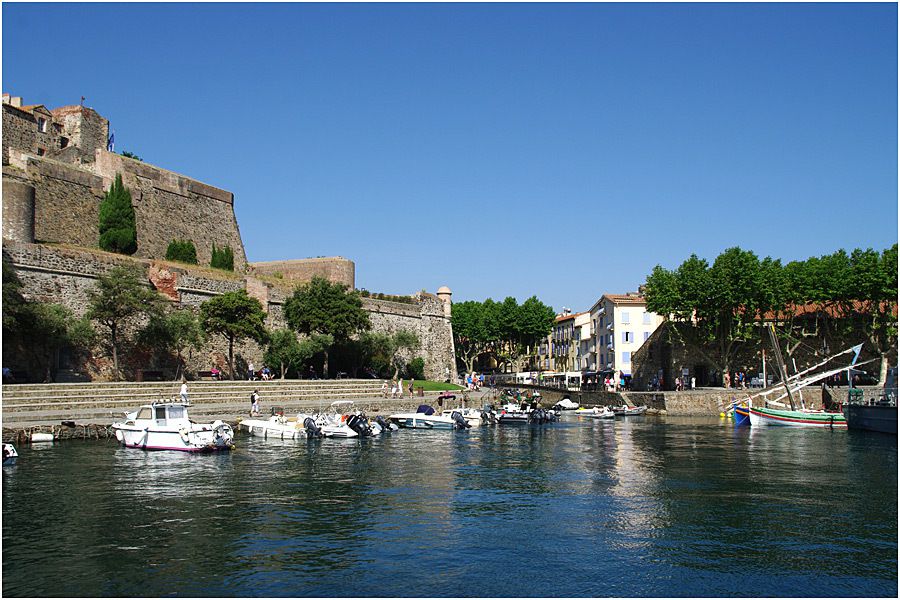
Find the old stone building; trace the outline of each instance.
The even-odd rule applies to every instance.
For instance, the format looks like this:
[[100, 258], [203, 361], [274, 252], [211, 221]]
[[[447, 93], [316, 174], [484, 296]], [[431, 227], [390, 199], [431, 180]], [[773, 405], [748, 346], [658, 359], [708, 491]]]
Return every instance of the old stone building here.
[[[177, 305], [195, 307], [217, 294], [243, 288], [262, 302], [271, 328], [285, 327], [281, 307], [290, 289], [318, 275], [354, 288], [355, 268], [353, 261], [340, 257], [277, 261], [248, 265], [234, 209], [233, 193], [108, 150], [109, 122], [88, 106], [70, 106], [49, 110], [42, 105], [24, 105], [21, 98], [3, 94], [2, 182], [3, 200], [3, 259], [13, 266], [24, 285], [23, 293], [28, 300], [62, 303], [80, 316], [87, 311], [87, 295], [97, 278], [119, 262], [139, 263], [151, 284]], [[444, 378], [448, 369], [455, 376], [448, 292], [437, 295], [419, 293], [412, 304], [363, 299], [376, 331], [393, 332], [404, 328], [418, 334], [428, 377]], [[136, 218], [138, 250], [132, 258], [99, 251], [99, 204], [118, 173], [131, 193]], [[212, 245], [230, 247], [234, 254], [234, 274], [163, 262], [168, 244], [174, 239], [193, 241], [201, 266], [210, 264]], [[223, 356], [222, 340], [210, 340], [209, 346], [189, 357], [189, 369], [205, 370]], [[238, 360], [261, 362], [263, 349], [250, 342], [236, 349]], [[101, 360], [85, 367], [91, 377], [105, 377]], [[12, 359], [4, 353], [4, 366]]]

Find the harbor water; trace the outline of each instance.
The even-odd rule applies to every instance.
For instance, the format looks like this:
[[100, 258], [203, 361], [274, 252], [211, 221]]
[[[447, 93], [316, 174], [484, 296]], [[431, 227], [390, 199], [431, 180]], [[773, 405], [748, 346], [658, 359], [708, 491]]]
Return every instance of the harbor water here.
[[405, 430], [373, 439], [270, 441], [239, 434], [234, 452], [209, 456], [124, 449], [109, 441], [76, 441], [19, 449], [18, 465], [2, 468], [2, 592], [4, 596], [63, 596], [586, 597], [786, 596], [791, 597], [896, 597], [898, 591], [897, 436], [841, 431], [776, 428], [736, 428], [722, 419], [640, 417], [602, 421], [567, 417], [560, 423], [542, 426], [481, 427], [462, 432]]

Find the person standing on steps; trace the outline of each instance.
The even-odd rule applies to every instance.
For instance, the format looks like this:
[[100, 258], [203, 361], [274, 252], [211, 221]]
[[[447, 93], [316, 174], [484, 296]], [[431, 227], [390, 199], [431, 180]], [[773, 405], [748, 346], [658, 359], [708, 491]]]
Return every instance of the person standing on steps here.
[[185, 378], [182, 378], [182, 384], [180, 390], [180, 395], [182, 402], [188, 402], [188, 390], [186, 380]]

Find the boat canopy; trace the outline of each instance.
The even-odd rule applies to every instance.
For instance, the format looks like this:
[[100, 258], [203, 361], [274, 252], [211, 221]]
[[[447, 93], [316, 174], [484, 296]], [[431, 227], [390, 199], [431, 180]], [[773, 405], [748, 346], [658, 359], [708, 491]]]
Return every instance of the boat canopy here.
[[419, 405], [416, 412], [420, 414], [430, 415], [434, 414], [434, 410], [431, 406], [422, 404], [424, 405]]

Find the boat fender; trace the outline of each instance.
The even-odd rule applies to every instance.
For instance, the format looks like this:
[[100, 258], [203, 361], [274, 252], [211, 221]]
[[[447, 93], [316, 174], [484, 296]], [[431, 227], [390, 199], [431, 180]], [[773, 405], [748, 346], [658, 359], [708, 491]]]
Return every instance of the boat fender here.
[[181, 438], [186, 445], [189, 441], [189, 431], [186, 426], [185, 428], [184, 426], [179, 429], [179, 433]]

